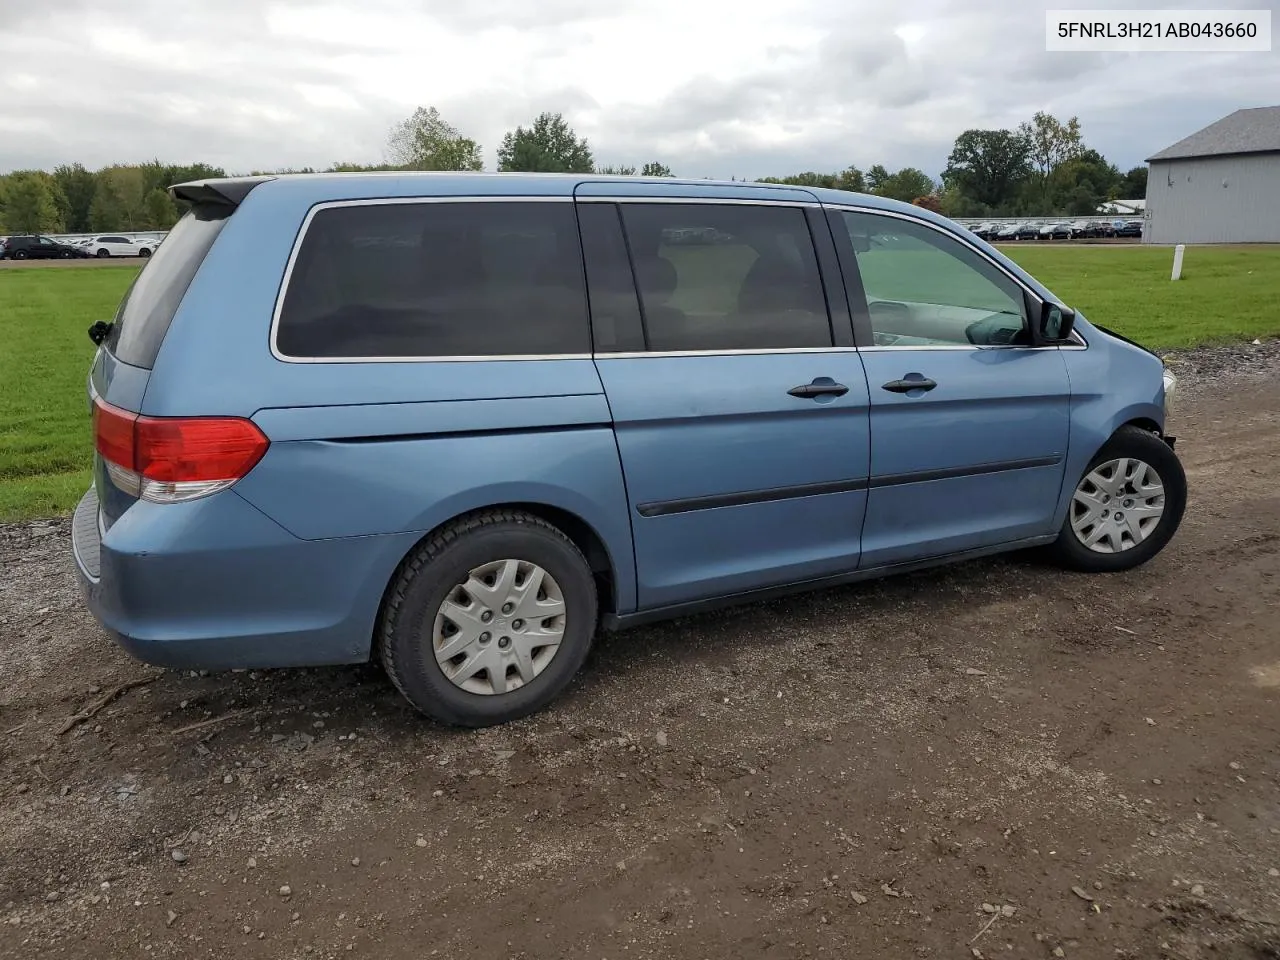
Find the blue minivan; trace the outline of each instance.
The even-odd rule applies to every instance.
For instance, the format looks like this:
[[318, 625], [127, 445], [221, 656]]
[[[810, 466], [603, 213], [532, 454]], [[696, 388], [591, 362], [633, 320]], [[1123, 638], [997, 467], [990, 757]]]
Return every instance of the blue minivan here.
[[232, 178], [177, 184], [171, 194], [191, 207], [136, 278], [114, 317], [89, 329], [98, 349], [87, 384], [96, 445], [94, 482], [73, 518], [73, 550], [92, 613], [130, 654], [157, 665], [218, 669], [337, 664], [379, 659], [400, 691], [422, 712], [452, 725], [483, 726], [522, 717], [548, 704], [580, 669], [596, 631], [1016, 549], [1041, 547], [1071, 569], [1114, 573], [1147, 561], [1171, 540], [1183, 514], [1187, 482], [1165, 427], [1174, 380], [1154, 354], [1083, 319], [1009, 259], [962, 227], [919, 207], [859, 194], [776, 185], [577, 175], [395, 173]]

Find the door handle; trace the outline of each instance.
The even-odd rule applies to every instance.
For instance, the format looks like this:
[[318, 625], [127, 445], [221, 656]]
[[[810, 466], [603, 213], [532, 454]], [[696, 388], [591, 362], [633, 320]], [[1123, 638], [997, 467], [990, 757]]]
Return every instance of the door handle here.
[[897, 393], [906, 393], [913, 390], [929, 391], [937, 387], [937, 382], [931, 379], [922, 377], [915, 379], [901, 379], [887, 382], [881, 386], [884, 390]]
[[788, 394], [799, 398], [814, 398], [824, 396], [841, 396], [847, 393], [849, 389], [846, 385], [834, 382], [825, 377], [811, 383], [797, 386], [787, 390]]

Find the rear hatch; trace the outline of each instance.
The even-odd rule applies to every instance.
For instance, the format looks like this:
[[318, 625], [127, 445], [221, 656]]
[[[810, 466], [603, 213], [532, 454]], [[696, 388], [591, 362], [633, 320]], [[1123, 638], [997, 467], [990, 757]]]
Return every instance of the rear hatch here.
[[94, 483], [104, 531], [139, 499], [174, 502], [208, 494], [237, 479], [265, 452], [266, 441], [251, 423], [231, 418], [151, 418], [140, 415], [147, 383], [164, 339], [191, 282], [241, 198], [230, 202], [200, 183], [201, 191], [184, 194], [182, 187], [174, 188], [174, 196], [197, 201], [193, 209], [182, 217], [149, 259], [126, 293], [110, 325], [95, 325], [99, 348], [92, 367], [88, 388], [95, 444]]

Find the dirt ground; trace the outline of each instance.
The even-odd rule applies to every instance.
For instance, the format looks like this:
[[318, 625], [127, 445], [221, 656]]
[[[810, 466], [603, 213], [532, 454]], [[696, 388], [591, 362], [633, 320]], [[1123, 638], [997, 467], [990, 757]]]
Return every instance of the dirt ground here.
[[[566, 697], [539, 717], [482, 732], [450, 732], [419, 719], [374, 668], [198, 675], [165, 673], [132, 661], [95, 630], [73, 585], [64, 520], [0, 529], [0, 957], [113, 958], [757, 958], [1280, 958], [1280, 487], [1280, 351], [1274, 344], [1188, 354], [1175, 430], [1193, 489], [1185, 523], [1169, 549], [1142, 570], [1103, 578], [1063, 573], [1017, 556], [769, 603], [606, 637]], [[64, 722], [124, 682], [150, 679], [64, 733]]]

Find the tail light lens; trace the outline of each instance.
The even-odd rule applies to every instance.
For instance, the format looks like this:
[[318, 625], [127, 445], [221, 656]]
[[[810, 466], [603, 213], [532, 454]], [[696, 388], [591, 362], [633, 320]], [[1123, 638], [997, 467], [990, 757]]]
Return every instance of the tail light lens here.
[[141, 499], [164, 503], [192, 500], [225, 489], [244, 477], [260, 461], [270, 442], [251, 420], [225, 417], [159, 418], [142, 416], [94, 399], [93, 422], [96, 449], [104, 461], [111, 480], [117, 487]]

